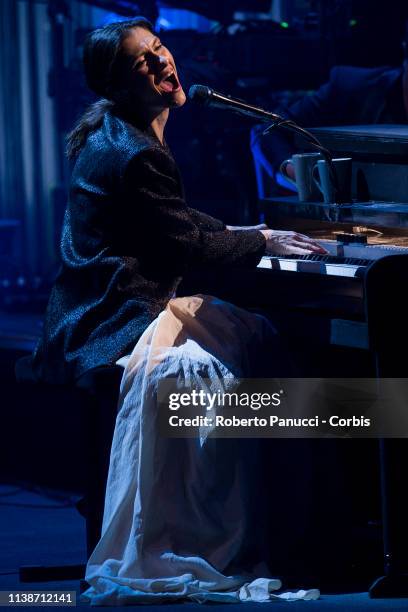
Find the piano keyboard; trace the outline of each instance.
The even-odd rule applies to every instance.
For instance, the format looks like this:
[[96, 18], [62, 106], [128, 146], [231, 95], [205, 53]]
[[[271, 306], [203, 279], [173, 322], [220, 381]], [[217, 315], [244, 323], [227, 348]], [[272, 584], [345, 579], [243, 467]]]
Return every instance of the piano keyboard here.
[[309, 260], [303, 257], [298, 259], [294, 257], [280, 257], [264, 256], [258, 266], [260, 268], [285, 271], [314, 273], [341, 276], [356, 277], [364, 267], [360, 265], [333, 263], [329, 263], [317, 260]]
[[316, 254], [302, 255], [264, 256], [259, 264], [258, 268], [284, 271], [312, 273], [345, 277], [357, 277], [361, 275], [366, 267], [373, 261], [392, 254], [408, 254], [408, 248], [391, 246], [354, 244], [344, 245], [335, 241], [318, 241], [329, 253], [325, 255]]

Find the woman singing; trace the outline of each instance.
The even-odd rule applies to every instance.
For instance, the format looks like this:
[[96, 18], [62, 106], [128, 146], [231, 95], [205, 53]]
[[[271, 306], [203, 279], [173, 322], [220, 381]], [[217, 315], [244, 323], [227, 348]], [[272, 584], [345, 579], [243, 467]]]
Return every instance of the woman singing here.
[[[43, 335], [33, 359], [37, 376], [57, 383], [75, 379], [90, 369], [122, 360], [125, 370], [112, 449], [101, 540], [90, 558], [86, 577], [91, 586], [86, 595], [93, 603], [118, 604], [190, 597], [198, 599], [242, 599], [241, 586], [248, 581], [243, 575], [226, 575], [222, 572], [241, 570], [239, 559], [248, 536], [250, 511], [247, 461], [243, 461], [242, 441], [210, 439], [203, 429], [199, 439], [167, 439], [158, 435], [156, 395], [159, 381], [165, 379], [197, 385], [205, 378], [213, 389], [228, 389], [237, 377], [247, 375], [261, 341], [268, 337], [274, 350], [273, 334], [263, 318], [207, 296], [174, 299], [176, 288], [186, 271], [203, 266], [255, 267], [265, 253], [304, 253], [325, 252], [316, 242], [300, 234], [262, 229], [233, 230], [221, 222], [187, 206], [177, 166], [163, 136], [170, 109], [181, 107], [186, 101], [173, 57], [144, 18], [107, 25], [89, 34], [84, 47], [84, 69], [89, 88], [102, 98], [83, 116], [69, 137], [68, 153], [75, 163], [61, 242], [62, 266], [50, 298]], [[266, 598], [277, 585], [277, 580], [262, 586]], [[244, 597], [255, 598], [256, 589]]]
[[196, 266], [256, 266], [265, 252], [324, 252], [317, 243], [298, 233], [251, 229], [239, 232], [228, 230], [223, 223], [187, 206], [178, 169], [164, 138], [164, 131], [170, 109], [181, 107], [186, 100], [172, 55], [155, 34], [150, 23], [141, 18], [109, 25], [92, 33], [86, 41], [84, 52], [84, 69], [89, 88], [102, 98], [81, 119], [69, 137], [68, 154], [75, 162], [61, 242], [62, 266], [49, 302], [43, 338], [35, 353], [34, 368], [40, 378], [56, 382], [63, 382], [78, 377], [89, 368], [112, 363], [131, 351], [141, 334], [166, 306], [184, 273]]

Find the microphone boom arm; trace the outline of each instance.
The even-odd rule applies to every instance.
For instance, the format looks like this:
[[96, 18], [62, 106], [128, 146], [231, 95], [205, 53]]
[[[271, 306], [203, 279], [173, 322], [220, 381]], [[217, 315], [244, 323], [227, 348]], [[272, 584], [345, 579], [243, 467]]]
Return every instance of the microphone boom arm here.
[[332, 159], [330, 151], [322, 145], [318, 139], [309, 131], [297, 125], [293, 120], [284, 118], [276, 114], [258, 107], [249, 104], [242, 100], [236, 99], [218, 92], [207, 86], [197, 84], [191, 87], [189, 93], [189, 98], [194, 101], [202, 105], [225, 110], [226, 109], [258, 120], [269, 125], [264, 131], [263, 136], [269, 133], [274, 129], [283, 128], [298, 134], [302, 136], [308, 144], [319, 151], [326, 161], [328, 165], [330, 178], [334, 189], [335, 201], [339, 192], [339, 186], [337, 174]]

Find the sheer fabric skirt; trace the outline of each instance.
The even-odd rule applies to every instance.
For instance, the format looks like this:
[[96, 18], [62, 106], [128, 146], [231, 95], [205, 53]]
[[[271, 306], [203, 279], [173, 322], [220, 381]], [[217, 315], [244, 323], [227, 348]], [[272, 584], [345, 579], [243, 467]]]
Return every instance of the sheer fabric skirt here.
[[88, 561], [86, 580], [91, 585], [84, 595], [94, 605], [120, 605], [182, 599], [226, 601], [268, 601], [272, 598], [317, 598], [316, 590], [273, 595], [282, 583], [269, 575], [264, 562], [265, 537], [262, 504], [259, 445], [257, 440], [211, 438], [204, 430], [198, 438], [170, 438], [160, 435], [157, 393], [159, 380], [174, 379], [176, 387], [206, 388], [212, 392], [232, 389], [238, 378], [258, 376], [267, 354], [269, 371], [278, 377], [284, 375], [288, 364], [273, 328], [264, 317], [246, 311], [210, 296], [197, 295], [190, 297], [173, 299], [140, 338], [131, 355], [121, 361], [125, 368], [122, 381], [116, 425], [112, 445], [101, 540]]

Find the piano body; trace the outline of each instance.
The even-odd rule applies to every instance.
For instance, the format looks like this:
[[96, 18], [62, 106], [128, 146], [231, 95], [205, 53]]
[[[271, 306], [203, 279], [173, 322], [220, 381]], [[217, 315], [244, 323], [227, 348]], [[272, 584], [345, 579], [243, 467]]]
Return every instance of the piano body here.
[[[293, 340], [300, 351], [312, 340], [315, 358], [304, 363], [304, 376], [405, 376], [405, 364], [393, 349], [391, 338], [400, 346], [405, 337], [406, 321], [405, 302], [402, 296], [408, 271], [408, 153], [408, 126], [353, 126], [311, 130], [336, 157], [352, 156], [353, 161], [352, 202], [339, 205], [320, 202], [299, 202], [296, 196], [265, 198], [259, 202], [259, 216], [269, 227], [299, 231], [319, 240], [326, 248], [328, 255], [264, 257], [256, 270], [203, 271], [186, 280], [180, 288], [179, 295], [194, 292], [212, 293], [247, 308], [264, 311], [282, 332], [289, 343]], [[357, 358], [360, 370], [356, 371], [354, 362]], [[390, 336], [388, 343], [383, 336]]]
[[[297, 197], [271, 197], [259, 201], [260, 219], [273, 228], [299, 231], [320, 240], [330, 254], [323, 256], [264, 257], [256, 270], [204, 271], [194, 279], [189, 279], [180, 289], [180, 295], [195, 292], [210, 293], [247, 308], [266, 313], [284, 337], [302, 370], [299, 375], [307, 377], [406, 377], [407, 363], [400, 355], [408, 351], [408, 303], [404, 297], [408, 281], [408, 126], [354, 126], [311, 130], [336, 157], [353, 157], [352, 202], [339, 205], [329, 205], [322, 202], [299, 202]], [[408, 458], [406, 439], [380, 441], [383, 530], [386, 580], [371, 588], [371, 596], [408, 595], [408, 575], [401, 577], [401, 572], [408, 572], [408, 529], [406, 522], [408, 507], [400, 495], [401, 474], [406, 474]], [[358, 454], [363, 455], [372, 441], [367, 440], [362, 452], [364, 440], [358, 440]]]
[[[376, 376], [405, 376], [405, 365], [398, 355], [398, 350], [405, 341], [406, 316], [402, 297], [408, 265], [408, 210], [408, 126], [357, 126], [330, 128], [318, 128], [311, 130], [336, 157], [352, 157], [352, 202], [339, 205], [329, 205], [322, 202], [302, 203], [295, 197], [266, 199], [260, 202], [260, 215], [271, 228], [296, 230], [320, 240], [329, 252], [329, 256], [312, 256], [304, 258], [273, 258], [261, 261], [261, 266], [299, 275], [300, 284], [307, 286], [312, 275], [318, 275], [321, 288], [316, 286], [315, 313], [324, 312], [330, 321], [321, 340], [331, 345], [360, 349], [370, 356]], [[338, 375], [342, 375], [342, 364], [337, 361]], [[325, 296], [330, 285], [330, 300]], [[297, 285], [298, 279], [292, 280]]]

